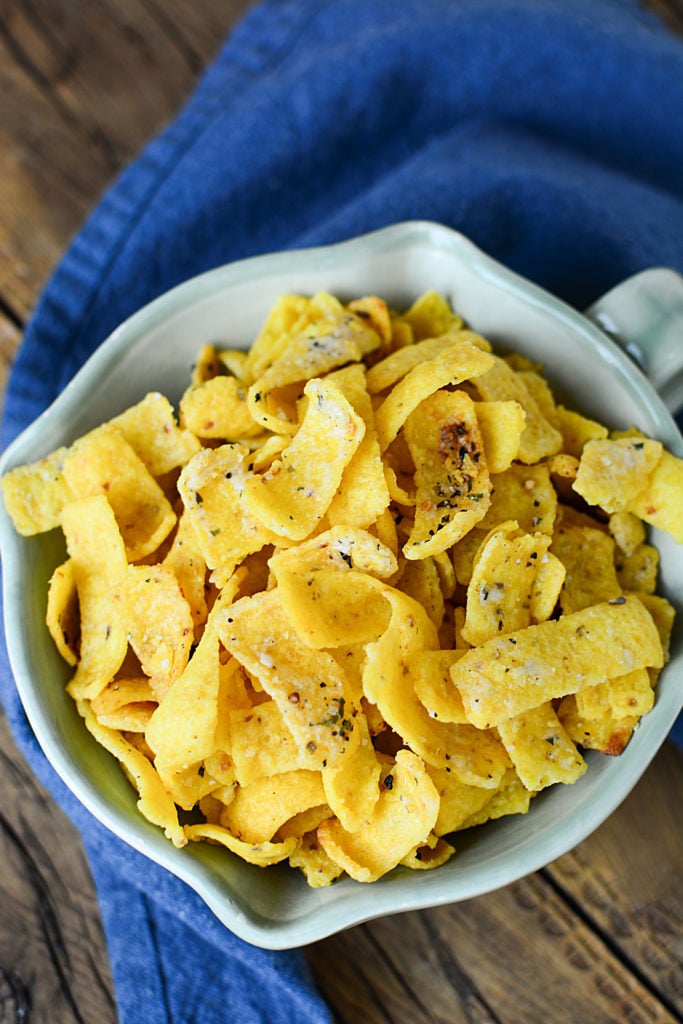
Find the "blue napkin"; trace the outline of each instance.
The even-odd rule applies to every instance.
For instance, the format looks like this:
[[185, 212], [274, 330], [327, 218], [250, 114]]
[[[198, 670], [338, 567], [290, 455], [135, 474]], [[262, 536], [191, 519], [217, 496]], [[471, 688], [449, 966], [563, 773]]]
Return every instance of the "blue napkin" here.
[[[489, 253], [582, 309], [620, 280], [653, 264], [683, 269], [683, 44], [632, 0], [363, 0], [264, 0], [234, 33], [175, 122], [149, 146], [108, 192], [74, 241], [44, 292], [11, 375], [1, 433], [5, 445], [49, 403], [111, 328], [136, 308], [184, 278], [236, 258], [283, 248], [334, 241], [405, 218], [428, 218], [458, 228]], [[231, 935], [184, 885], [107, 834], [72, 798], [45, 762], [26, 723], [5, 660], [0, 673], [3, 700], [18, 743], [35, 770], [82, 831], [101, 901], [122, 1024], [328, 1021], [328, 1011], [316, 993], [300, 952], [270, 953], [253, 949]]]

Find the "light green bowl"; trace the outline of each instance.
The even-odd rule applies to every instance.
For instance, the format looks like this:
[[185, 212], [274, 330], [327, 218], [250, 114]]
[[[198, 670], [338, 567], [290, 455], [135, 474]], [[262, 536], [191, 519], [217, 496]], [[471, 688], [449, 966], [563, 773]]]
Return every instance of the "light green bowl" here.
[[[122, 324], [92, 357], [52, 406], [13, 443], [0, 462], [0, 472], [39, 458], [157, 389], [177, 402], [202, 343], [248, 346], [276, 298], [284, 292], [312, 293], [321, 288], [346, 298], [375, 292], [401, 308], [429, 288], [442, 292], [472, 327], [502, 348], [513, 348], [544, 364], [551, 383], [574, 407], [617, 428], [635, 425], [682, 455], [680, 435], [662, 400], [628, 356], [586, 317], [497, 264], [459, 234], [433, 223], [403, 223], [335, 246], [258, 257], [216, 269], [173, 289]], [[137, 813], [134, 793], [107, 753], [90, 738], [63, 688], [68, 674], [45, 629], [44, 612], [47, 582], [64, 551], [58, 532], [26, 540], [15, 533], [3, 508], [0, 522], [7, 643], [18, 690], [39, 743], [59, 775], [93, 815], [133, 847], [188, 882], [228, 928], [251, 943], [270, 948], [296, 947], [376, 916], [464, 900], [500, 888], [563, 855], [601, 824], [628, 794], [664, 740], [681, 707], [683, 647], [680, 628], [675, 629], [671, 662], [661, 675], [655, 708], [643, 719], [622, 757], [588, 756], [589, 769], [576, 785], [555, 787], [538, 796], [527, 816], [505, 818], [458, 836], [456, 856], [446, 865], [429, 873], [400, 869], [368, 886], [346, 879], [320, 891], [309, 888], [301, 874], [282, 866], [263, 870], [243, 863], [222, 848], [197, 843], [179, 851]], [[654, 344], [663, 332], [651, 330], [664, 305], [683, 305], [681, 281], [666, 270], [629, 281], [591, 311], [613, 330], [624, 312], [641, 345]], [[678, 608], [683, 607], [683, 549], [659, 534], [653, 538], [661, 553], [661, 589]], [[662, 359], [656, 346], [646, 355], [660, 386], [670, 385], [679, 370], [675, 345]]]

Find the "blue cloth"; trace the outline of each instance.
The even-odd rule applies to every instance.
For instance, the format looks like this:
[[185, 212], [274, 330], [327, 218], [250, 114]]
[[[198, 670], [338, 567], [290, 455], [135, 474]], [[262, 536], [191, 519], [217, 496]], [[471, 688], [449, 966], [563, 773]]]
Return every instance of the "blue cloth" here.
[[[334, 241], [398, 220], [425, 217], [456, 227], [495, 257], [582, 309], [621, 279], [654, 264], [683, 269], [683, 45], [632, 0], [355, 0], [266, 0], [243, 20], [175, 122], [147, 148], [104, 197], [69, 249], [43, 294], [11, 376], [2, 431], [4, 445], [54, 398], [92, 350], [130, 312], [184, 278], [235, 258], [290, 247]], [[83, 833], [101, 900], [122, 1023], [327, 1021], [329, 1014], [314, 989], [300, 953], [266, 953], [247, 946], [226, 931], [186, 886], [112, 838], [77, 804], [48, 767], [25, 720], [5, 662], [0, 673], [4, 703], [20, 748]]]

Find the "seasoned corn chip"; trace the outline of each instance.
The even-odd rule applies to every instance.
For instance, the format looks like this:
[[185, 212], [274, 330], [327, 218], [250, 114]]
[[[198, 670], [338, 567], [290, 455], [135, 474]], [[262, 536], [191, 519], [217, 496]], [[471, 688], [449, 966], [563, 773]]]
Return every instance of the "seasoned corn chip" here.
[[565, 572], [545, 570], [539, 579], [540, 574], [554, 557], [548, 550], [551, 538], [541, 533], [529, 534], [521, 532], [516, 521], [510, 521], [494, 529], [483, 542], [476, 555], [471, 579], [468, 585], [465, 622], [462, 631], [463, 638], [473, 646], [481, 645], [493, 637], [525, 628], [540, 619], [533, 617], [540, 612], [547, 619], [555, 607]]
[[493, 356], [466, 340], [456, 342], [433, 357], [414, 366], [392, 389], [377, 410], [376, 415], [377, 433], [381, 450], [385, 451], [401, 429], [408, 417], [422, 401], [443, 387], [460, 383], [484, 373], [492, 364]]
[[526, 413], [517, 401], [481, 401], [475, 403], [476, 418], [481, 431], [488, 469], [492, 475], [507, 471], [519, 454], [520, 443], [526, 420]]
[[243, 445], [227, 444], [214, 449], [203, 449], [189, 461], [180, 474], [178, 489], [187, 515], [192, 525], [202, 558], [210, 570], [217, 585], [221, 586], [229, 579], [237, 565], [248, 555], [260, 550], [265, 545], [276, 539], [249, 511], [242, 500], [244, 485], [253, 473], [250, 450]]
[[216, 844], [222, 845], [247, 862], [262, 867], [270, 866], [284, 861], [297, 849], [297, 838], [291, 837], [280, 842], [272, 842], [251, 843], [240, 840], [226, 828], [218, 824], [209, 822], [189, 825], [185, 825], [185, 836], [188, 841], [200, 841], [207, 840]]
[[576, 479], [573, 486], [575, 491], [591, 505], [598, 506], [610, 513], [629, 509], [629, 505], [644, 491], [644, 481], [648, 481], [661, 459], [663, 448], [659, 442], [638, 436], [613, 439], [588, 441], [583, 450]]
[[[250, 387], [247, 400], [254, 422], [277, 433], [295, 433], [296, 425], [286, 399], [286, 390], [289, 385], [299, 384], [321, 376], [350, 362], [357, 362], [380, 345], [380, 338], [360, 317], [342, 311], [334, 320], [311, 323], [305, 331], [292, 339], [284, 350], [263, 372]], [[285, 401], [272, 401], [279, 391], [285, 391]]]
[[338, 387], [322, 381], [312, 380], [303, 389], [309, 400], [303, 421], [291, 443], [263, 477], [250, 476], [244, 481], [242, 500], [245, 510], [265, 529], [276, 535], [294, 540], [303, 540], [320, 524], [340, 484], [344, 470], [354, 455], [365, 433], [365, 425]]
[[188, 388], [180, 401], [180, 418], [185, 428], [199, 439], [222, 439], [228, 441], [237, 441], [260, 434], [263, 427], [254, 420], [247, 404], [247, 389], [239, 380], [232, 376], [220, 375]]
[[79, 659], [80, 635], [80, 614], [76, 581], [72, 561], [68, 559], [56, 568], [50, 580], [47, 600], [46, 625], [59, 652], [69, 666], [76, 666]]
[[220, 817], [220, 824], [244, 843], [257, 844], [271, 841], [280, 827], [296, 815], [315, 807], [325, 804], [325, 795], [320, 772], [303, 769], [256, 779], [249, 784], [238, 788], [233, 799], [223, 810]]
[[68, 452], [67, 447], [61, 447], [35, 463], [17, 467], [5, 474], [0, 482], [5, 507], [19, 533], [27, 537], [56, 528], [60, 525], [62, 511], [65, 505], [75, 497], [63, 475], [63, 461]]
[[535, 792], [559, 782], [567, 784], [575, 781], [586, 771], [586, 763], [578, 751], [575, 744], [565, 732], [550, 702], [546, 702], [498, 725], [498, 732], [503, 744], [511, 759], [520, 780], [527, 790]]
[[389, 871], [419, 845], [426, 842], [433, 828], [438, 812], [438, 794], [423, 764], [415, 754], [407, 750], [397, 752], [395, 764], [385, 767], [381, 784], [382, 789], [371, 819], [365, 828], [358, 832], [347, 832], [338, 820], [329, 819], [320, 825], [317, 832], [318, 841], [330, 858], [344, 869], [353, 878], [361, 882], [373, 881]]
[[490, 342], [465, 326], [443, 296], [428, 291], [401, 313], [373, 294], [347, 302], [322, 291], [311, 296], [285, 295], [275, 304], [248, 353], [209, 343], [200, 349], [176, 414], [168, 400], [155, 391], [98, 428], [1, 480], [6, 510], [22, 535], [62, 528], [68, 553], [50, 579], [45, 623], [72, 676], [66, 687], [94, 738], [116, 758], [138, 794], [138, 809], [177, 845], [207, 841], [260, 868], [286, 861], [317, 888], [345, 875], [367, 883], [394, 869], [437, 869], [456, 853], [446, 836], [510, 814], [526, 814], [536, 793], [550, 785], [574, 783], [587, 769], [582, 750], [619, 755], [655, 700], [659, 672], [668, 659], [675, 609], [657, 590], [660, 551], [649, 542], [647, 523], [683, 541], [683, 463], [634, 428], [618, 433], [556, 402], [543, 370], [521, 353], [493, 356]]
[[104, 495], [95, 496], [70, 502], [64, 508], [62, 522], [78, 597], [80, 613], [80, 637], [78, 666], [69, 684], [69, 691], [74, 698], [92, 698], [98, 696], [120, 668], [128, 647], [127, 626], [123, 612], [122, 594], [128, 571], [125, 547], [112, 509]]
[[641, 667], [660, 667], [663, 661], [661, 642], [652, 618], [639, 600], [631, 595], [592, 606], [552, 621], [537, 624], [504, 637], [490, 640], [480, 647], [469, 650], [452, 666], [451, 675], [460, 692], [466, 715], [481, 730], [495, 726], [545, 702]]
[[283, 607], [279, 591], [274, 590], [238, 600], [233, 606], [221, 609], [216, 618], [216, 627], [224, 645], [276, 702], [300, 750], [308, 754], [308, 767], [320, 769], [333, 763], [358, 741], [349, 686], [339, 665], [329, 652], [312, 650], [302, 643]]
[[411, 326], [415, 342], [451, 331], [460, 329], [463, 325], [462, 319], [451, 307], [445, 297], [433, 290], [428, 290], [416, 299], [403, 315], [404, 320]]
[[525, 425], [520, 437], [518, 457], [521, 462], [532, 464], [559, 451], [562, 445], [562, 436], [543, 414], [536, 399], [524, 379], [523, 374], [517, 373], [501, 358], [495, 356], [492, 365], [476, 379], [476, 389], [485, 401], [515, 401], [521, 406], [525, 414]]
[[175, 525], [176, 517], [161, 488], [118, 428], [106, 425], [93, 431], [75, 443], [64, 457], [62, 471], [66, 481], [73, 494], [82, 498], [97, 494], [105, 495], [113, 510], [126, 547], [129, 560], [135, 561], [149, 554], [157, 548]]
[[415, 475], [417, 490], [414, 525], [402, 552], [409, 559], [424, 558], [441, 552], [455, 543], [482, 520], [489, 506], [490, 482], [473, 402], [462, 392], [439, 391], [424, 401], [406, 423], [406, 437], [416, 468]]

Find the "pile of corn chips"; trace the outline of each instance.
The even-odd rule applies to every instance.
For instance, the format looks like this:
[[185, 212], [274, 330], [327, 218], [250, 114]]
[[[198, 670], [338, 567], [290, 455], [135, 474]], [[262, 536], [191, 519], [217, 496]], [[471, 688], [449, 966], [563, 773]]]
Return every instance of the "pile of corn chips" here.
[[158, 392], [41, 461], [9, 472], [1, 482], [5, 505], [22, 535], [62, 528], [68, 555], [53, 575], [47, 598], [47, 626], [73, 674], [67, 687], [91, 733], [120, 763], [139, 795], [139, 810], [179, 848], [191, 841], [214, 841], [257, 866], [289, 861], [316, 887], [345, 875], [369, 883], [401, 864], [414, 869], [438, 867], [454, 854], [453, 833], [504, 815], [527, 812], [532, 797], [553, 783], [573, 783], [586, 770], [585, 748], [618, 755], [653, 702], [657, 674], [666, 660], [674, 608], [656, 592], [659, 552], [646, 541], [645, 522], [683, 539], [683, 463], [634, 429], [618, 434], [556, 402], [540, 370], [518, 354], [496, 356], [486, 340], [467, 328], [442, 297], [430, 291], [400, 314], [375, 295], [343, 304], [330, 294], [284, 296], [273, 308], [249, 352], [205, 346], [177, 410]]

